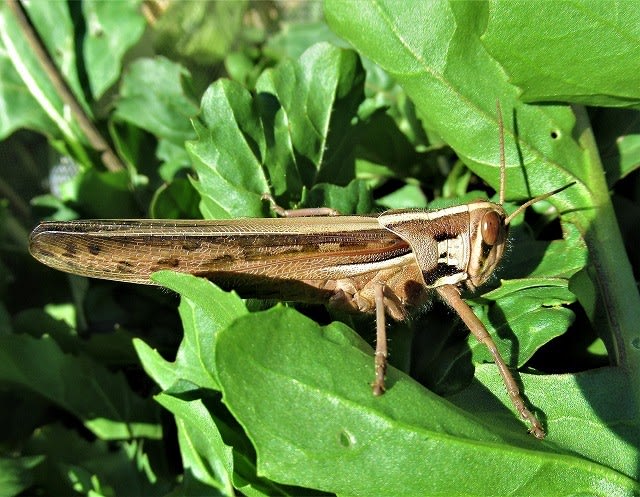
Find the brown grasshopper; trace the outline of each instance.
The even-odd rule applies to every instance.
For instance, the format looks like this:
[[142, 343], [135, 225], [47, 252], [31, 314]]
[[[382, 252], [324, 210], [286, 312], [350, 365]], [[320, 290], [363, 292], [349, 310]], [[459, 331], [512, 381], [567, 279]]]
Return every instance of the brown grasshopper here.
[[515, 408], [530, 425], [530, 432], [539, 439], [545, 436], [541, 423], [525, 404], [516, 382], [485, 327], [460, 296], [460, 286], [474, 291], [490, 277], [503, 255], [510, 220], [532, 204], [559, 192], [562, 188], [530, 200], [508, 217], [503, 207], [505, 178], [504, 144], [500, 111], [501, 184], [498, 203], [479, 201], [437, 210], [391, 210], [376, 216], [340, 216], [331, 209], [287, 211], [274, 205], [283, 218], [220, 220], [83, 220], [67, 222], [44, 222], [34, 229], [30, 238], [30, 251], [36, 259], [56, 269], [90, 277], [151, 285], [150, 274], [161, 269], [169, 269], [207, 278], [227, 289], [235, 289], [242, 295], [305, 302], [318, 302], [355, 312], [376, 312], [377, 336], [373, 394], [383, 394], [387, 357], [385, 313], [395, 320], [404, 320], [410, 309], [423, 305], [433, 290], [455, 310], [476, 338], [488, 348], [494, 359]]

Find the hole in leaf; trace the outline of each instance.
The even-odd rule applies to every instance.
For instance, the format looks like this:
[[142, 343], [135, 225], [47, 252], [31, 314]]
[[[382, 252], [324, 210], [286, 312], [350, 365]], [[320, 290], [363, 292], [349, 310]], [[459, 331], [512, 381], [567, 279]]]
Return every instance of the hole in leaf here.
[[351, 433], [345, 429], [339, 433], [338, 437], [340, 445], [345, 448], [351, 448], [354, 444], [355, 446], [355, 439]]

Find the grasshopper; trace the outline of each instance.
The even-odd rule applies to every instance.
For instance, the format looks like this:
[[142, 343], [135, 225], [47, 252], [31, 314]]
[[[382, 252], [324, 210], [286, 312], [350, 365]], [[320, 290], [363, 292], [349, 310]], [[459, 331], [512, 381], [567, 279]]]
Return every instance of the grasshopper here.
[[460, 317], [475, 337], [488, 348], [499, 370], [513, 405], [530, 427], [529, 431], [540, 440], [546, 435], [541, 423], [525, 404], [514, 378], [485, 327], [459, 295], [462, 286], [473, 291], [487, 281], [499, 263], [504, 252], [510, 221], [530, 205], [563, 190], [567, 186], [529, 200], [509, 216], [504, 210], [505, 166], [502, 116], [498, 106], [500, 131], [501, 171], [499, 202], [478, 201], [437, 210], [393, 210], [370, 216], [342, 216], [329, 209], [288, 211], [278, 207], [269, 196], [281, 218], [221, 220], [82, 220], [66, 222], [43, 222], [34, 229], [30, 238], [30, 251], [36, 259], [56, 269], [85, 276], [134, 283], [151, 284], [150, 275], [155, 271], [168, 269], [207, 278], [224, 288], [237, 290], [241, 295], [304, 302], [320, 302], [343, 310], [376, 314], [375, 380], [372, 385], [374, 395], [382, 395], [387, 364], [386, 314], [395, 320], [404, 320], [412, 309], [421, 306], [436, 292]]

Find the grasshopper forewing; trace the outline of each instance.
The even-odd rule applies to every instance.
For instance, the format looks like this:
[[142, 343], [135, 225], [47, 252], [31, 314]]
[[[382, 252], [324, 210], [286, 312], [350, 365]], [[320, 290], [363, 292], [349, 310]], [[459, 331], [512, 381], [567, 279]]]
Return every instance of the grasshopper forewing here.
[[[387, 355], [385, 328], [385, 313], [397, 321], [406, 318], [411, 309], [422, 305], [434, 291], [456, 311], [477, 339], [489, 348], [515, 408], [530, 425], [530, 432], [539, 439], [545, 435], [541, 424], [522, 399], [516, 382], [484, 326], [460, 296], [461, 286], [474, 290], [489, 278], [502, 257], [510, 220], [530, 204], [556, 193], [560, 189], [530, 200], [509, 217], [503, 208], [505, 165], [501, 124], [501, 174], [500, 203], [479, 201], [438, 210], [391, 210], [376, 216], [310, 216], [314, 211], [305, 211], [303, 216], [279, 209], [287, 218], [259, 219], [172, 221], [144, 220], [91, 220], [64, 222], [45, 222], [36, 227], [30, 236], [30, 250], [35, 258], [56, 269], [90, 277], [151, 285], [150, 274], [161, 269], [169, 269], [208, 278], [224, 288], [237, 290], [241, 295], [306, 302], [318, 302], [354, 312], [377, 312], [374, 394], [383, 394]], [[320, 214], [335, 214], [323, 209]]]

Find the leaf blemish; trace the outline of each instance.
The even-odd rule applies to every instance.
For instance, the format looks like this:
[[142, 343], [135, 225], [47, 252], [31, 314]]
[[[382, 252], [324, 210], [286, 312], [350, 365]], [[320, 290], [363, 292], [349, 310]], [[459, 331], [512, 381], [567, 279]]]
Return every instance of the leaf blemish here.
[[356, 441], [354, 437], [348, 430], [344, 429], [338, 434], [338, 439], [341, 446], [345, 448], [350, 448], [355, 445]]

